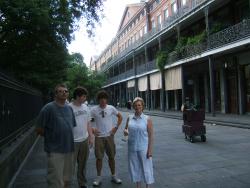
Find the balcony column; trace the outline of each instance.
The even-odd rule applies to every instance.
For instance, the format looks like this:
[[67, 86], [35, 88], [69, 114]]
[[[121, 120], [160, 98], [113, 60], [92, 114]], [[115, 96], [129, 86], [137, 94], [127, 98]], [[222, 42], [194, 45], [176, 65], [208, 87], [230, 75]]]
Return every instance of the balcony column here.
[[[151, 109], [150, 100], [151, 99], [150, 94], [150, 77], [151, 76], [147, 75], [147, 83], [146, 98], [146, 105], [148, 110], [150, 110]], [[147, 47], [146, 45], [144, 49], [145, 59], [145, 64], [146, 66], [148, 62], [148, 58]]]
[[[134, 91], [134, 96], [137, 97], [138, 95], [138, 79], [136, 77], [134, 78], [135, 82]], [[135, 77], [137, 75], [137, 70], [135, 58], [135, 51], [133, 51], [133, 62], [134, 74]]]
[[177, 40], [179, 43], [180, 39], [180, 25], [179, 23], [176, 27], [177, 35]]
[[[129, 91], [127, 87], [127, 82], [125, 82], [126, 92], [126, 101], [124, 102], [126, 102], [130, 99], [129, 95]], [[124, 65], [125, 67], [124, 66], [125, 72], [126, 75], [126, 56], [124, 59]]]
[[[159, 71], [161, 71], [161, 76], [162, 88], [160, 90], [160, 107], [162, 111], [165, 111], [166, 106], [165, 102], [166, 104], [165, 100], [166, 96], [165, 95], [165, 76], [164, 72], [165, 73], [164, 69]], [[162, 49], [161, 41], [161, 37], [158, 37], [159, 49], [160, 52]], [[156, 100], [158, 100], [157, 98]]]
[[182, 104], [186, 103], [185, 102], [186, 93], [185, 90], [185, 85], [184, 70], [184, 66], [182, 63], [181, 68], [181, 75], [182, 89]]
[[118, 68], [118, 77], [121, 73], [120, 66], [120, 62], [117, 64]]
[[210, 34], [209, 21], [209, 7], [208, 6], [204, 9], [205, 19], [206, 33], [207, 37], [208, 45], [209, 43], [210, 39], [209, 35], [210, 36], [209, 32]]
[[159, 47], [159, 51], [163, 50], [162, 49], [161, 38], [159, 35], [158, 39]]
[[124, 59], [125, 71], [126, 72], [127, 71], [126, 68], [126, 62], [127, 64], [126, 60], [126, 56]]
[[169, 93], [166, 89], [165, 93], [165, 97], [166, 105], [165, 110], [169, 110], [169, 102], [168, 97]]
[[227, 113], [228, 111], [228, 94], [227, 89], [226, 74], [225, 69], [223, 66], [220, 70], [220, 81], [221, 89], [220, 87], [221, 93], [221, 112], [223, 113]]
[[211, 56], [208, 57], [209, 63], [209, 71], [210, 87], [210, 99], [211, 97], [210, 103], [210, 107], [212, 115], [213, 116], [215, 116], [215, 81], [214, 68], [214, 64], [213, 60]]
[[244, 96], [245, 92], [246, 93], [244, 85], [244, 71], [243, 66], [241, 66], [238, 62], [237, 64], [237, 68], [238, 84], [238, 95], [239, 97], [238, 102], [239, 114], [241, 115], [245, 113], [246, 109], [246, 98]]
[[122, 83], [119, 83], [119, 99], [118, 100], [120, 105], [117, 107], [120, 107], [122, 103]]
[[208, 112], [209, 112], [209, 91], [208, 80], [208, 76], [207, 72], [204, 76], [204, 87], [205, 101], [205, 111]]
[[115, 86], [113, 85], [109, 87], [111, 87], [111, 94], [112, 92], [111, 96], [111, 100], [110, 101], [112, 105], [114, 105], [114, 101], [116, 96], [115, 91]]

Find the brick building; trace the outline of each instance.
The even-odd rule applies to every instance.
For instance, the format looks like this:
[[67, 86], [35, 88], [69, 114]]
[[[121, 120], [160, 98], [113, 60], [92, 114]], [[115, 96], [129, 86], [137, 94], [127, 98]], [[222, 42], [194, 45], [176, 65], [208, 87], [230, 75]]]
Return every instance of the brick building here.
[[[114, 104], [118, 101], [123, 104], [137, 96], [141, 96], [146, 101], [146, 108], [150, 109], [169, 110], [180, 110], [181, 105], [186, 101], [196, 104], [208, 112], [217, 113], [250, 114], [250, 0], [149, 0], [134, 4], [127, 5], [124, 11], [117, 34], [103, 52], [96, 58], [96, 70], [106, 73], [108, 79], [103, 88], [109, 91]], [[159, 69], [157, 63], [162, 65], [161, 56], [164, 56], [163, 61], [163, 67]]]

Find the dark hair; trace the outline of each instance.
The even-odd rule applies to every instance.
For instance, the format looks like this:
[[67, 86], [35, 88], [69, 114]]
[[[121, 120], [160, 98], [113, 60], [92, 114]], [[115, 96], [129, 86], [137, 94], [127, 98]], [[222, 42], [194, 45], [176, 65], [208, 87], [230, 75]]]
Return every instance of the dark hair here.
[[102, 90], [98, 92], [97, 95], [97, 101], [99, 101], [101, 99], [108, 99], [109, 98], [108, 93], [104, 90]]
[[60, 87], [67, 88], [66, 84], [60, 83], [61, 84], [57, 84], [54, 89], [54, 93], [56, 94], [57, 93], [57, 89]]
[[83, 87], [79, 87], [75, 88], [75, 89], [73, 93], [73, 98], [75, 99], [78, 97], [76, 96], [81, 97], [82, 95], [86, 95], [87, 96], [88, 95], [88, 91]]

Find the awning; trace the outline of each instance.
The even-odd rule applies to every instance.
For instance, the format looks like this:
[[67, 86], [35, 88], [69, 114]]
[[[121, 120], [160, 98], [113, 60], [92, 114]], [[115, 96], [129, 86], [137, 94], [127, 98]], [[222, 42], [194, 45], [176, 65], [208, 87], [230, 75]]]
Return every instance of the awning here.
[[181, 67], [180, 66], [178, 67], [172, 68], [167, 70], [165, 73], [165, 90], [175, 90], [182, 89], [182, 83], [181, 79], [182, 75], [181, 71]]
[[138, 79], [138, 90], [141, 91], [146, 91], [148, 87], [147, 88], [148, 83], [147, 80], [147, 76], [145, 76]]
[[151, 74], [150, 77], [150, 90], [157, 90], [162, 88], [161, 75], [161, 73], [159, 72], [157, 73]]
[[134, 80], [129, 80], [127, 83], [127, 88], [131, 88], [135, 86], [135, 80], [133, 79]]

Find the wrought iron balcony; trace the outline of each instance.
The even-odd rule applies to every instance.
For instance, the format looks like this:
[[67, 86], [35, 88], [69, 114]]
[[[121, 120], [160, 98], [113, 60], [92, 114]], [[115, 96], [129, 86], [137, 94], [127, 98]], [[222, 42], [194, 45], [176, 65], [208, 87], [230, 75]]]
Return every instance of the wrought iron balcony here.
[[134, 69], [129, 69], [131, 70], [126, 71], [126, 77], [130, 77], [135, 75], [135, 73]]
[[146, 72], [147, 72], [147, 64], [142, 64], [138, 66], [137, 67], [137, 74], [142, 74]]
[[122, 72], [119, 76], [119, 79], [122, 80], [126, 78], [127, 76], [125, 71], [123, 74]]
[[[209, 36], [209, 41], [206, 41], [198, 44], [185, 46], [178, 52], [176, 51], [169, 53], [168, 58], [168, 64], [170, 64], [182, 59], [188, 58], [196, 55], [201, 54], [207, 51], [210, 51], [214, 49], [228, 45], [228, 44], [240, 41], [250, 37], [250, 19], [246, 19], [241, 22]], [[155, 60], [149, 62], [148, 63], [137, 66], [137, 74], [142, 74], [149, 71], [156, 69], [157, 69], [155, 62]], [[134, 69], [131, 69], [131, 70], [127, 72], [120, 75], [119, 78], [120, 80], [128, 77], [134, 75]], [[118, 77], [112, 78], [113, 79], [109, 79], [109, 83], [114, 83], [112, 82], [118, 81]]]
[[111, 61], [110, 61], [103, 67], [101, 67], [101, 71], [103, 71], [105, 70], [113, 64], [115, 63], [121, 58], [131, 51], [142, 45], [148, 40], [149, 40], [158, 33], [164, 29], [166, 29], [174, 24], [174, 22], [183, 17], [187, 14], [192, 12], [193, 11], [205, 2], [207, 2], [210, 0], [192, 0], [191, 4], [189, 4], [180, 8], [179, 9], [177, 13], [171, 16], [166, 20], [159, 26], [155, 28], [154, 28], [143, 36], [133, 43], [128, 47], [120, 53], [115, 56], [112, 57]]
[[208, 45], [208, 49], [212, 49], [228, 44], [236, 41], [241, 40], [245, 38], [250, 36], [250, 19], [246, 19], [241, 22], [235, 25], [225, 29], [210, 36], [209, 39]]
[[206, 51], [210, 51], [214, 49], [228, 45], [235, 42], [243, 40], [250, 37], [250, 19], [246, 19], [241, 22], [209, 36], [209, 41], [206, 41], [198, 44], [185, 46], [178, 52], [174, 51], [170, 53], [169, 54], [168, 59], [168, 63], [172, 63], [182, 59], [191, 57], [202, 53]]
[[158, 68], [156, 66], [156, 61], [154, 60], [150, 61], [147, 63], [147, 71], [150, 71]]

